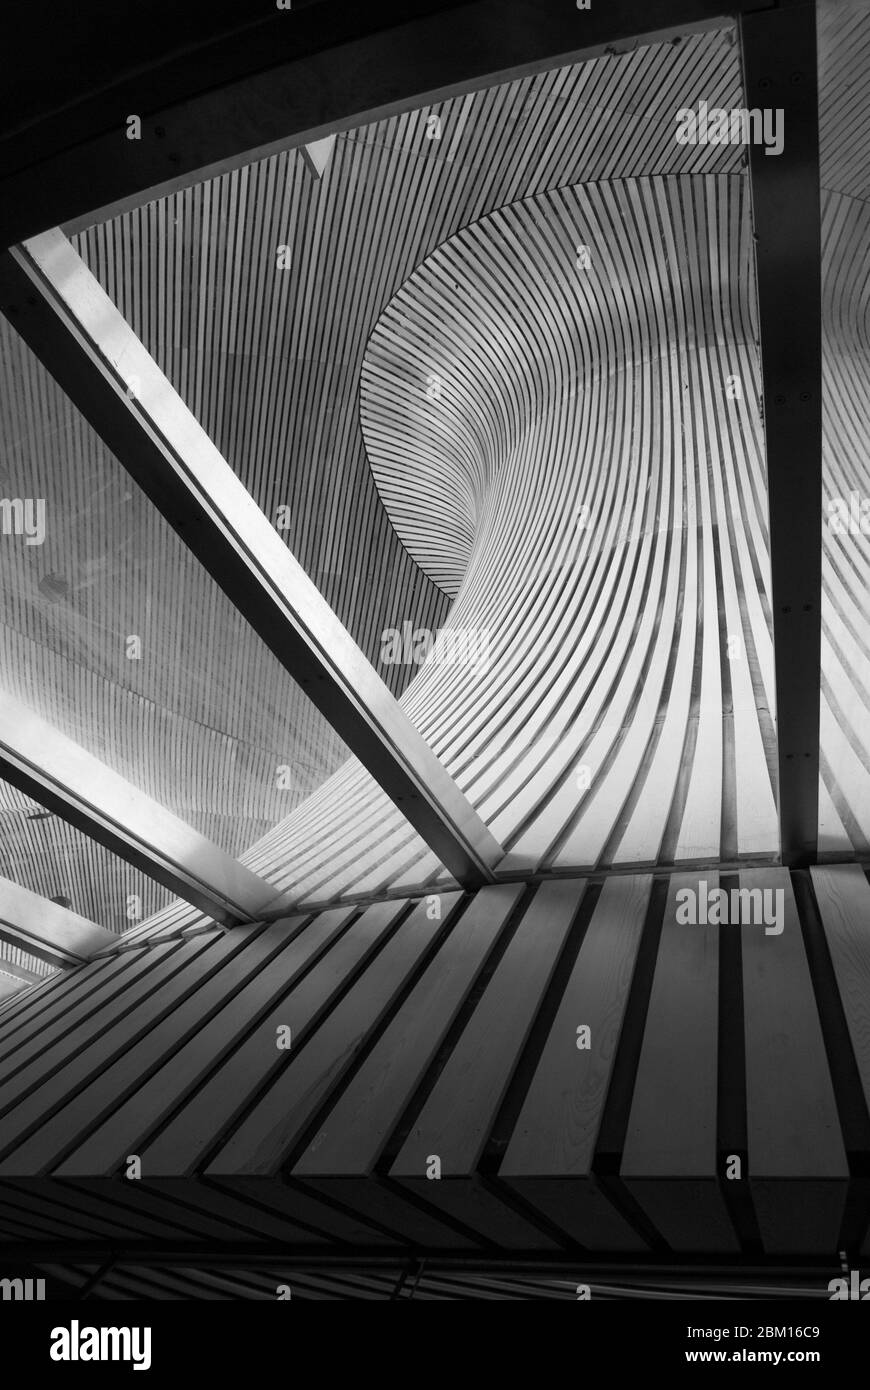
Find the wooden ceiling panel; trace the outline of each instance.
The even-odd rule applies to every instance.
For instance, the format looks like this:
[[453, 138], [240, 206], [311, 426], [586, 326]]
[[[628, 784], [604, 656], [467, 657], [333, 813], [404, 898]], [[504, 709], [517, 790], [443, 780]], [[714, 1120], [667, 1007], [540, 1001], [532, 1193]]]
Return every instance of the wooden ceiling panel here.
[[[167, 375], [394, 691], [402, 691], [417, 672], [411, 662], [382, 663], [384, 631], [404, 625], [436, 631], [447, 620], [448, 598], [407, 553], [377, 492], [358, 419], [362, 363], [372, 327], [403, 282], [442, 241], [499, 207], [540, 189], [613, 174], [627, 166], [642, 173], [740, 167], [742, 150], [675, 145], [670, 111], [676, 94], [737, 100], [740, 73], [730, 28], [536, 75], [340, 135], [320, 180], [313, 180], [296, 150], [145, 206], [79, 235], [76, 246]], [[370, 788], [363, 827], [348, 839], [327, 801], [308, 800], [302, 845], [266, 781], [280, 760], [298, 769], [302, 793], [313, 792], [340, 752], [294, 708], [294, 746], [285, 753], [287, 687], [231, 617], [215, 610], [208, 586], [128, 482], [85, 431], [72, 472], [84, 494], [101, 499], [80, 566], [91, 579], [125, 563], [123, 590], [138, 619], [150, 607], [149, 645], [157, 657], [149, 682], [118, 691], [117, 658], [107, 671], [102, 622], [92, 640], [62, 612], [34, 651], [14, 653], [17, 667], [34, 671], [28, 687], [51, 690], [59, 724], [82, 739], [85, 714], [112, 701], [113, 765], [136, 781], [150, 756], [145, 789], [233, 854], [251, 848], [259, 872], [277, 868], [281, 887], [302, 883], [317, 898], [333, 883], [378, 887], [402, 877], [418, 884], [438, 873], [417, 840]], [[69, 655], [77, 662], [77, 700], [62, 699], [71, 677], [53, 667]], [[172, 625], [170, 595], [181, 592], [196, 621]], [[276, 268], [280, 246], [287, 247], [288, 270]], [[208, 651], [185, 649], [202, 632]], [[89, 517], [95, 503], [79, 502], [77, 513]]]

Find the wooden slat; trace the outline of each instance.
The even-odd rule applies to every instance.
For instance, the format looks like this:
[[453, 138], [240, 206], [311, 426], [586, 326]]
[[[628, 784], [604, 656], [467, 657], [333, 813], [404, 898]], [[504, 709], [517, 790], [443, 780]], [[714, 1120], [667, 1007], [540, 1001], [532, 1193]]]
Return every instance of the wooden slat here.
[[[870, 1107], [870, 1017], [867, 1006], [870, 989], [870, 886], [863, 868], [855, 864], [839, 864], [827, 866], [813, 866], [810, 871], [823, 929], [834, 970], [840, 999], [865, 1105]], [[861, 1254], [870, 1254], [870, 1236], [865, 1231]]]
[[863, 868], [856, 864], [840, 864], [828, 866], [813, 866], [810, 872], [843, 1008], [866, 1103], [870, 1106], [870, 975], [870, 886]]
[[740, 887], [782, 893], [784, 927], [780, 935], [768, 934], [762, 925], [740, 926], [743, 963], [749, 1184], [766, 1252], [821, 1253], [836, 1249], [848, 1177], [848, 1168], [818, 1014], [796, 905], [787, 870], [741, 870]]
[[[291, 1171], [294, 1177], [316, 1184], [319, 1191], [328, 1192], [333, 1182], [345, 1200], [363, 1211], [378, 1159], [415, 1090], [420, 1085], [446, 1033], [521, 896], [521, 885], [505, 885], [479, 892], [426, 971]], [[550, 1243], [520, 1219], [501, 1209], [502, 1239], [519, 1244], [546, 1246]], [[552, 926], [557, 941], [561, 939], [558, 919]], [[571, 895], [572, 911], [576, 909], [576, 895]], [[544, 959], [552, 961], [551, 952], [543, 952]]]
[[[645, 1244], [599, 1189], [592, 1172], [595, 1148], [652, 884], [648, 874], [615, 878], [605, 883], [499, 1171], [500, 1176], [583, 1245], [602, 1250], [640, 1250]], [[590, 1049], [577, 1049], [577, 1030], [582, 1024], [591, 1027]]]
[[[569, 870], [657, 862], [663, 849], [687, 858], [776, 854], [779, 839], [771, 773], [775, 755], [762, 424], [757, 402], [758, 353], [743, 337], [754, 310], [751, 209], [740, 179], [712, 177], [617, 182], [548, 189], [479, 220], [444, 242], [406, 282], [375, 326], [363, 364], [361, 418], [372, 468], [395, 527], [435, 578], [448, 562], [463, 581], [449, 623], [460, 631], [491, 634], [485, 670], [428, 663], [405, 695], [407, 706], [446, 761], [460, 760], [463, 788], [509, 852], [502, 868]], [[471, 544], [454, 521], [457, 509], [474, 518], [481, 489], [488, 498], [486, 545]], [[723, 387], [732, 354], [742, 396], [732, 402]], [[434, 371], [443, 385], [436, 403], [428, 400], [424, 384]], [[588, 245], [591, 262], [578, 274], [575, 243]], [[717, 745], [725, 754], [709, 772]]]
[[[259, 1205], [277, 1213], [282, 1217], [303, 1223], [330, 1237], [346, 1243], [366, 1247], [390, 1246], [396, 1244], [396, 1236], [370, 1223], [351, 1208], [344, 1208], [325, 1201], [299, 1183], [262, 1182], [254, 1186], [249, 1179], [229, 1177], [211, 1180], [215, 1187], [229, 1191], [242, 1200], [253, 1197]], [[159, 1185], [171, 1190], [182, 1185], [179, 1180], [161, 1179]]]
[[[65, 1103], [83, 1085], [123, 1052], [135, 1046], [141, 1036], [154, 1027], [171, 1007], [177, 991], [192, 989], [200, 972], [209, 970], [207, 943], [201, 938], [185, 945], [156, 947], [150, 954], [149, 968], [126, 990], [121, 1008], [111, 1008], [106, 1028], [95, 1034], [88, 1024], [66, 1033], [51, 1046], [43, 1046], [33, 1060], [0, 1088], [0, 1109], [5, 1110], [0, 1138], [4, 1157], [0, 1163], [0, 1175], [25, 1175], [41, 1168], [46, 1117]], [[174, 990], [166, 989], [174, 980]]]
[[522, 894], [522, 885], [503, 885], [478, 893], [349, 1085], [294, 1168], [294, 1175], [303, 1178], [316, 1175], [370, 1172], [392, 1130], [426, 1070]]
[[89, 1000], [92, 1011], [96, 1012], [107, 991], [111, 993], [110, 981], [117, 975], [130, 969], [136, 961], [145, 961], [146, 953], [144, 949], [137, 952], [124, 952], [107, 960], [96, 961], [75, 971], [60, 973], [54, 988], [41, 987], [38, 994], [34, 994], [27, 1009], [9, 1010], [9, 1017], [0, 1020], [0, 1075], [5, 1070], [6, 1061], [11, 1053], [17, 1053], [25, 1040], [40, 1032], [62, 1015], [80, 1007], [87, 1009]]
[[20, 1177], [16, 1180], [4, 1182], [0, 1190], [0, 1196], [26, 1213], [32, 1208], [44, 1220], [61, 1226], [71, 1220], [83, 1230], [85, 1239], [96, 1241], [150, 1238], [154, 1240], [165, 1238], [167, 1227], [161, 1232], [160, 1226], [143, 1215], [131, 1221], [122, 1211], [103, 1200], [93, 1199], [88, 1195], [59, 1188], [59, 1183], [48, 1184], [44, 1179]]
[[[218, 1071], [208, 1077], [143, 1152], [143, 1168], [151, 1178], [179, 1176], [195, 1168], [201, 1155], [209, 1149], [271, 1080], [286, 1071], [294, 1056], [350, 979], [379, 948], [407, 907], [403, 899], [371, 906], [301, 980], [251, 1031], [244, 1017], [234, 1017], [235, 1034], [228, 1039], [234, 1044]], [[277, 1027], [290, 1026], [294, 1043], [288, 1051], [277, 1049]], [[202, 1075], [207, 1056], [195, 1053], [198, 1074]], [[326, 934], [335, 927], [336, 917], [330, 914]], [[323, 939], [314, 922], [314, 936], [319, 946]], [[299, 945], [304, 953], [304, 936]]]
[[[55, 971], [44, 977], [34, 989], [28, 992], [28, 1016], [32, 1009], [41, 1007], [41, 1002], [69, 976], [65, 972]], [[20, 1011], [8, 1005], [4, 1007], [3, 1016], [0, 1020], [0, 1039], [14, 1024], [14, 1017]]]
[[73, 988], [70, 992], [51, 999], [46, 1007], [11, 1022], [19, 1024], [2, 1041], [0, 1071], [4, 1082], [27, 1065], [38, 1060], [42, 1053], [55, 1046], [61, 1047], [65, 1038], [76, 1034], [76, 1030], [90, 1028], [94, 1032], [99, 1031], [99, 1023], [93, 1021], [109, 1016], [101, 1011], [123, 1006], [124, 991], [133, 987], [165, 957], [166, 948], [161, 952], [131, 952], [109, 962], [86, 968], [72, 977]]
[[109, 1116], [80, 1130], [80, 1141], [57, 1168], [60, 1175], [72, 1177], [114, 1172], [125, 1153], [139, 1152], [149, 1133], [153, 1133], [164, 1119], [180, 1108], [254, 1019], [283, 996], [296, 978], [330, 945], [354, 913], [351, 908], [323, 914], [299, 936], [286, 920], [265, 932], [237, 959], [230, 953], [229, 967], [173, 1012], [152, 1043], [151, 1065], [160, 1058], [160, 1065], [142, 1082], [145, 1069], [137, 1062], [134, 1068], [120, 1060], [115, 1070], [140, 1082], [127, 1100], [118, 1096]]
[[[206, 1176], [221, 1178], [248, 1176], [251, 1193], [263, 1184], [263, 1178], [277, 1179], [284, 1162], [346, 1070], [366, 1036], [382, 1019], [431, 944], [448, 929], [448, 941], [452, 939], [451, 918], [459, 903], [458, 895], [441, 895], [442, 919], [438, 925], [430, 919], [424, 899], [319, 1028], [310, 1045], [302, 1049], [297, 1059], [291, 1056], [284, 1072], [205, 1167]], [[306, 1179], [305, 1186], [346, 1204], [364, 1216], [420, 1242], [446, 1246], [470, 1244], [467, 1239], [407, 1204], [400, 1195], [371, 1182], [364, 1187], [353, 1178]], [[500, 925], [520, 890], [505, 886], [492, 890], [502, 910], [495, 923]], [[493, 929], [493, 916], [482, 906], [477, 908], [478, 897], [470, 908], [472, 922], [480, 915], [483, 940]], [[463, 932], [466, 920], [464, 916], [453, 930]]]
[[[542, 884], [536, 891], [481, 998], [390, 1169], [390, 1176], [436, 1207], [445, 1210], [497, 1243], [519, 1248], [547, 1248], [550, 1240], [513, 1212], [477, 1180], [476, 1170], [492, 1127], [585, 890], [585, 880], [563, 880]], [[437, 1181], [425, 1178], [428, 1157], [435, 1154], [441, 1159], [442, 1178]]]
[[[441, 897], [441, 920], [433, 923], [425, 900], [420, 902], [318, 1030], [312, 1045], [289, 1057], [283, 1074], [208, 1168], [216, 1173], [273, 1173], [315, 1112], [319, 1100], [324, 1098], [346, 1068], [364, 1037], [377, 1026], [422, 955], [448, 927], [461, 901], [460, 895], [450, 893]], [[492, 890], [506, 913], [520, 892], [519, 888], [505, 886]], [[478, 908], [479, 894], [470, 907], [471, 920], [482, 918], [484, 938], [487, 919], [485, 907]], [[463, 932], [467, 918], [463, 915], [460, 925], [449, 932], [448, 940], [452, 940], [454, 931]]]
[[[718, 1186], [717, 1152], [719, 932], [728, 929], [712, 925], [683, 924], [677, 920], [677, 893], [685, 889], [698, 893], [699, 875], [677, 874], [670, 879], [651, 995], [619, 1175], [651, 1221], [672, 1248], [681, 1251], [732, 1253], [740, 1249]], [[711, 872], [704, 876], [710, 890], [718, 889], [718, 874]]]

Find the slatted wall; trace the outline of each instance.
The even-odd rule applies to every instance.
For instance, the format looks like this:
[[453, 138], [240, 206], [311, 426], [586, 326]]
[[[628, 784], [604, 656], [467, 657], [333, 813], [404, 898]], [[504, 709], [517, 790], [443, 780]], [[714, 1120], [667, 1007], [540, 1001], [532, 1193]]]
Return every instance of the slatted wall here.
[[[0, 1009], [0, 1235], [4, 1242], [91, 1248], [104, 1242], [277, 1242], [288, 1251], [362, 1248], [651, 1256], [828, 1257], [865, 1240], [870, 1198], [861, 1176], [870, 1154], [870, 1052], [868, 1034], [870, 885], [862, 869], [850, 864], [791, 873], [781, 869], [555, 879], [298, 915], [264, 927], [200, 931], [111, 952]], [[742, 925], [703, 923], [704, 906], [716, 888], [747, 891]], [[698, 922], [685, 921], [692, 893]]]

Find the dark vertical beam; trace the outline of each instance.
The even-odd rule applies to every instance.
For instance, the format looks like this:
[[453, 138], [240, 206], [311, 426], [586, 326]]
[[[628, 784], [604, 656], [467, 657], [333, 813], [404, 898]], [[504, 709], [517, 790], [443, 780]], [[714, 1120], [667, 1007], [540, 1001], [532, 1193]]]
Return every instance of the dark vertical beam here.
[[815, 5], [804, 0], [785, 0], [776, 10], [740, 16], [746, 107], [784, 111], [784, 142], [781, 154], [768, 154], [762, 144], [749, 145], [756, 255], [768, 477], [778, 744], [780, 834], [783, 863], [797, 867], [816, 861], [818, 833], [822, 521], [821, 278], [820, 191]]

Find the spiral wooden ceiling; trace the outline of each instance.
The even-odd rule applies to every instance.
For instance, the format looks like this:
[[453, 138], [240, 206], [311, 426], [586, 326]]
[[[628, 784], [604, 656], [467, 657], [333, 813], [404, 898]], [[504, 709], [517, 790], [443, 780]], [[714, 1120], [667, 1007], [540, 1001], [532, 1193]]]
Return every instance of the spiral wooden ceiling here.
[[[407, 709], [509, 852], [504, 869], [571, 868], [777, 856], [775, 726], [760, 371], [744, 150], [737, 146], [676, 146], [670, 117], [677, 104], [740, 104], [737, 52], [729, 28], [537, 75], [339, 135], [318, 180], [293, 150], [81, 232], [75, 245], [234, 468], [364, 650]], [[54, 513], [68, 519], [41, 550], [4, 549], [5, 686], [214, 841], [305, 902], [434, 881], [439, 866], [173, 535], [4, 321], [6, 478], [11, 492], [36, 470]], [[863, 142], [842, 140], [847, 67], [860, 72], [866, 22], [859, 7], [822, 7], [820, 42], [825, 257], [826, 499], [853, 491], [866, 423], [856, 378], [866, 346]], [[820, 821], [821, 850], [867, 852], [870, 808], [860, 717], [870, 697], [863, 656], [864, 538], [847, 555], [826, 529]], [[144, 917], [168, 895], [58, 820], [30, 821], [39, 808], [8, 788], [5, 874], [119, 931], [132, 893]], [[383, 663], [383, 633], [404, 627], [483, 630], [489, 640], [489, 670]], [[142, 636], [148, 660], [123, 660], [128, 632]], [[275, 274], [275, 247], [291, 247], [295, 272]], [[292, 790], [276, 788], [277, 765], [292, 767]]]

